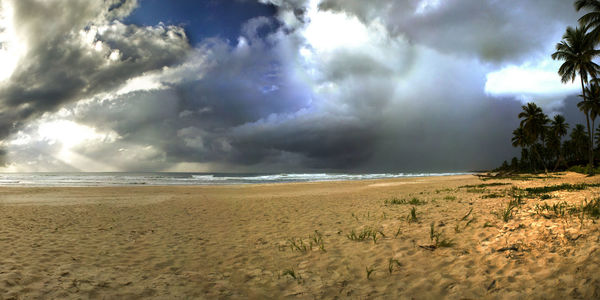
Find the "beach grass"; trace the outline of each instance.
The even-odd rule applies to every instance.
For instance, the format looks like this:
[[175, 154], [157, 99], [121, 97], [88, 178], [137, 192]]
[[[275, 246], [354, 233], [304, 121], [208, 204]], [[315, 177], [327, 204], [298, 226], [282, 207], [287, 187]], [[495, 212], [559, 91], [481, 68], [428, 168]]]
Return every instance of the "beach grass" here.
[[409, 200], [396, 198], [388, 199], [384, 201], [385, 204], [396, 205], [423, 205], [427, 204], [427, 201], [422, 200], [416, 197], [413, 197]]

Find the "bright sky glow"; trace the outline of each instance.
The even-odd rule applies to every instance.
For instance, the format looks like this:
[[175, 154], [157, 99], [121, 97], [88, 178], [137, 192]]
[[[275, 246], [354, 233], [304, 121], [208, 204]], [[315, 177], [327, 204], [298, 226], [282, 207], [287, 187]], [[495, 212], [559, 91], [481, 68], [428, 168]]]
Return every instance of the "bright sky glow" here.
[[549, 60], [534, 66], [527, 64], [519, 66], [512, 65], [497, 71], [487, 74], [487, 81], [485, 87], [485, 92], [495, 96], [518, 95], [524, 94], [533, 95], [561, 94], [560, 95], [579, 92], [580, 88], [578, 82], [563, 84], [556, 70], [560, 66], [559, 62]]
[[121, 95], [136, 91], [145, 90], [156, 90], [164, 88], [164, 87], [158, 79], [154, 74], [147, 74], [128, 80], [124, 86], [119, 89], [116, 93], [117, 95]]
[[105, 134], [97, 132], [96, 129], [67, 120], [58, 120], [40, 124], [37, 132], [41, 138], [52, 144], [55, 143], [60, 143], [65, 148], [70, 149], [84, 142], [99, 141], [111, 142], [117, 139], [116, 133], [111, 133]]
[[366, 44], [369, 40], [369, 32], [366, 26], [355, 17], [350, 17], [343, 13], [336, 13], [328, 11], [323, 11], [318, 9], [319, 0], [313, 0], [307, 13], [308, 18], [310, 21], [304, 32], [304, 36], [312, 47], [319, 51], [330, 51], [339, 48], [355, 48]]
[[0, 82], [10, 77], [18, 64], [21, 54], [25, 52], [26, 48], [24, 42], [20, 40], [14, 28], [13, 15], [13, 10], [9, 3], [3, 2], [0, 8]]

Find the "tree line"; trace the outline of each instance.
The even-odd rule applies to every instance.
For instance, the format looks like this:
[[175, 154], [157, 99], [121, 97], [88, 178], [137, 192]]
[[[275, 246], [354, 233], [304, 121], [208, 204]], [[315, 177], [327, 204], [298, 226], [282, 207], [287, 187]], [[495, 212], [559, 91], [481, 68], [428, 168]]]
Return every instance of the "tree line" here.
[[556, 47], [556, 51], [552, 55], [552, 59], [563, 62], [558, 71], [563, 83], [574, 82], [578, 76], [581, 86], [580, 102], [576, 105], [584, 114], [586, 118], [586, 126], [579, 124], [574, 126], [565, 142], [562, 141], [567, 134], [569, 126], [564, 117], [556, 114], [551, 120], [536, 104], [532, 103], [522, 106], [522, 110], [519, 114], [520, 126], [513, 131], [512, 146], [521, 148], [521, 159], [513, 158], [510, 165], [505, 161], [500, 169], [507, 170], [523, 171], [554, 170], [564, 169], [578, 165], [587, 165], [587, 172], [594, 172], [595, 158], [600, 156], [600, 125], [595, 131], [595, 120], [600, 114], [600, 66], [593, 61], [600, 53], [597, 48], [600, 41], [600, 0], [577, 0], [574, 4], [576, 10], [585, 12], [575, 28], [569, 26]]

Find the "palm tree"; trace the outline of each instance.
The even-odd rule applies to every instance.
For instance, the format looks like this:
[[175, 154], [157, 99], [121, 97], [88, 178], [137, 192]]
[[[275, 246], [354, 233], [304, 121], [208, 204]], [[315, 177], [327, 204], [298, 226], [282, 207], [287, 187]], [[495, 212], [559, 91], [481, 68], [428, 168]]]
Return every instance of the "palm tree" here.
[[519, 127], [513, 131], [513, 136], [511, 140], [512, 142], [512, 146], [515, 147], [519, 147], [523, 148], [527, 146], [526, 138], [525, 135], [523, 127]]
[[587, 96], [587, 100], [579, 102], [577, 105], [582, 111], [587, 111], [588, 114], [591, 121], [590, 133], [592, 137], [591, 144], [593, 148], [594, 142], [594, 136], [595, 120], [598, 115], [600, 115], [600, 87], [598, 79], [593, 79], [585, 90]]
[[541, 162], [543, 166], [546, 173], [547, 173], [547, 168], [545, 163], [535, 145], [539, 139], [543, 136], [546, 129], [546, 123], [548, 122], [548, 118], [543, 112], [541, 108], [534, 103], [529, 103], [526, 105], [522, 106], [523, 111], [517, 116], [521, 119], [520, 126], [522, 128], [525, 139], [524, 138], [525, 143], [536, 155]]
[[595, 136], [595, 145], [598, 151], [599, 149], [600, 151], [600, 126], [596, 129]]
[[584, 26], [588, 29], [591, 29], [590, 34], [596, 41], [600, 41], [600, 1], [596, 0], [577, 0], [574, 5], [576, 10], [579, 11], [583, 9], [590, 10], [586, 14], [579, 19], [580, 25]]
[[588, 146], [589, 141], [587, 137], [588, 133], [585, 131], [585, 127], [581, 124], [577, 124], [570, 134], [570, 139], [569, 143], [572, 147], [571, 152], [573, 152], [575, 161], [580, 161], [585, 159], [585, 150]]
[[562, 153], [561, 140], [567, 133], [569, 126], [569, 124], [565, 122], [565, 118], [561, 115], [555, 115], [553, 119], [550, 124], [549, 133], [547, 137], [549, 141], [547, 143], [548, 147], [552, 149], [556, 156], [556, 163], [554, 169], [555, 170], [557, 169], [561, 161], [565, 162]]
[[[572, 82], [576, 79], [577, 75], [579, 75], [581, 83], [583, 101], [586, 101], [585, 85], [588, 81], [589, 76], [594, 76], [600, 71], [600, 67], [591, 60], [600, 53], [600, 51], [594, 49], [595, 39], [587, 33], [587, 28], [578, 27], [574, 29], [571, 27], [567, 27], [566, 31], [562, 38], [563, 40], [556, 45], [556, 52], [551, 55], [554, 60], [563, 60], [564, 62], [560, 67], [558, 72], [563, 83]], [[591, 143], [592, 140], [589, 118], [589, 113], [585, 112], [588, 130], [588, 136]], [[593, 166], [593, 154], [591, 146], [588, 150], [589, 154], [589, 164]]]
[[520, 147], [522, 152], [521, 159], [522, 162], [526, 160], [526, 158], [523, 154], [525, 150], [526, 151], [525, 147], [528, 145], [527, 140], [525, 133], [525, 132], [522, 126], [520, 126], [520, 127], [514, 130], [512, 139], [511, 139], [513, 148], [514, 147]]

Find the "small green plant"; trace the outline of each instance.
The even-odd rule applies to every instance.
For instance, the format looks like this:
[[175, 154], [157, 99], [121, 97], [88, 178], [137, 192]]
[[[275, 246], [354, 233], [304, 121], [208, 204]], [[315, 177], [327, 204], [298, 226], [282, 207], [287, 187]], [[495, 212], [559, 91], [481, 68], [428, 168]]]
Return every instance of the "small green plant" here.
[[444, 197], [444, 200], [453, 201], [457, 199], [456, 196], [448, 195]]
[[568, 210], [569, 214], [573, 215], [574, 214], [581, 214], [580, 218], [583, 226], [583, 219], [585, 218], [585, 214], [591, 218], [600, 219], [600, 198], [596, 198], [588, 202], [587, 199], [578, 207], [576, 206], [569, 207]]
[[310, 251], [310, 246], [304, 243], [304, 241], [300, 238], [290, 238], [288, 241], [291, 250], [293, 251], [297, 251], [302, 253], [306, 253], [309, 249]]
[[491, 183], [475, 185], [468, 185], [460, 186], [460, 188], [483, 188], [497, 186], [511, 185], [508, 183], [502, 183], [494, 182], [496, 183]]
[[482, 199], [499, 198], [503, 197], [504, 195], [496, 193], [489, 193], [491, 194], [482, 195]]
[[442, 233], [435, 230], [435, 222], [432, 222], [430, 226], [430, 238], [432, 242], [434, 242], [433, 246], [436, 248], [445, 247], [450, 247], [454, 245], [454, 244], [453, 240], [444, 238]]
[[[580, 229], [583, 229], [584, 225], [585, 215], [585, 213], [582, 209], [581, 212], [577, 214], [578, 218], [580, 222]], [[585, 206], [583, 204], [583, 200], [581, 206], [581, 207]], [[587, 202], [587, 199], [586, 200]]]
[[354, 229], [348, 234], [346, 235], [348, 239], [352, 240], [353, 241], [364, 241], [368, 239], [372, 239], [375, 245], [379, 237], [377, 236], [379, 235], [385, 238], [385, 236], [382, 231], [373, 229], [373, 228], [368, 227], [364, 227], [361, 231], [357, 233]]
[[295, 280], [301, 279], [301, 277], [298, 273], [297, 275], [295, 271], [293, 268], [291, 268], [283, 271], [282, 276], [284, 276], [288, 275], [292, 277]]
[[417, 214], [416, 209], [416, 207], [412, 207], [410, 212], [407, 217], [408, 224], [409, 223], [418, 222]]
[[398, 205], [403, 205], [407, 204], [412, 205], [423, 205], [427, 203], [426, 201], [421, 200], [416, 197], [413, 197], [413, 198], [407, 201], [406, 199], [393, 198], [391, 199], [385, 200], [385, 204]]
[[375, 267], [373, 266], [369, 267], [365, 267], [366, 269], [366, 276], [367, 280], [369, 280], [372, 273], [375, 271]]
[[428, 202], [419, 199], [415, 197], [413, 197], [408, 203], [408, 204], [413, 205], [423, 205], [427, 203]]
[[540, 199], [543, 200], [547, 200], [552, 198], [553, 197], [548, 194], [544, 194], [540, 196]]
[[472, 208], [471, 208], [466, 215], [461, 218], [461, 221], [463, 221], [467, 219], [471, 214], [473, 210]]
[[527, 188], [523, 191], [525, 191], [529, 197], [534, 197], [537, 195], [546, 194], [551, 192], [564, 190], [569, 191], [577, 191], [584, 190], [591, 187], [599, 187], [600, 183], [588, 184], [589, 183], [570, 184], [566, 183], [564, 184], [551, 186], [537, 187]]
[[394, 272], [393, 271], [394, 267], [401, 267], [401, 265], [399, 261], [395, 259], [391, 258], [388, 261], [388, 271], [390, 275]]
[[395, 234], [394, 233], [394, 238], [397, 238], [401, 233], [401, 226], [399, 226]]
[[469, 188], [465, 191], [468, 193], [483, 193], [487, 192], [487, 189], [483, 188]]
[[489, 222], [485, 222], [483, 226], [483, 228], [493, 227], [493, 225]]
[[472, 217], [471, 220], [470, 220], [466, 223], [465, 228], [469, 226], [472, 222], [476, 221], [476, 218], [474, 217]]
[[315, 230], [315, 231], [314, 235], [309, 235], [310, 243], [310, 248], [312, 249], [313, 246], [317, 246], [322, 252], [326, 252], [322, 235], [318, 230]]
[[559, 217], [564, 217], [567, 212], [572, 215], [578, 212], [579, 210], [578, 208], [573, 206], [569, 206], [567, 202], [563, 201], [561, 202], [552, 204], [552, 205], [545, 203], [543, 205], [537, 204], [535, 205], [534, 209], [537, 214], [546, 218]]
[[567, 203], [563, 201], [563, 202], [553, 204], [552, 209], [555, 215], [562, 217], [564, 216], [567, 208]]
[[321, 251], [326, 252], [322, 235], [318, 230], [315, 230], [315, 233], [310, 235], [308, 239], [309, 241], [307, 245], [302, 238], [295, 238], [295, 237], [288, 239], [288, 243], [291, 251], [297, 251], [302, 253], [306, 253], [310, 250], [313, 250], [313, 247], [318, 247]]
[[406, 200], [405, 199], [401, 199], [394, 197], [395, 198], [387, 199], [383, 202], [387, 205], [388, 204], [395, 205], [399, 205], [406, 204]]
[[439, 248], [442, 247], [452, 247], [454, 245], [454, 241], [450, 239], [441, 239], [443, 240], [436, 241], [436, 242], [435, 246]]
[[518, 207], [524, 203], [522, 200], [523, 196], [518, 189], [514, 188], [511, 190], [511, 194], [514, 198], [510, 200], [506, 208], [502, 208], [500, 211], [495, 213], [499, 218], [505, 222], [508, 222], [513, 216], [513, 210]]
[[589, 202], [585, 201], [585, 203], [582, 207], [582, 211], [587, 215], [596, 219], [600, 218], [600, 198], [596, 198]]
[[460, 225], [461, 224], [457, 223], [454, 229], [455, 231], [455, 233], [459, 233], [461, 232]]
[[568, 171], [579, 173], [587, 175], [600, 173], [600, 167], [596, 168], [595, 169], [588, 166], [584, 166], [576, 165], [578, 166], [573, 166], [568, 169]]
[[498, 212], [495, 213], [499, 218], [505, 222], [508, 222], [513, 217], [512, 210], [517, 207], [512, 204], [512, 200], [507, 206], [507, 207], [502, 209]]

